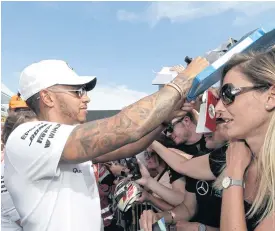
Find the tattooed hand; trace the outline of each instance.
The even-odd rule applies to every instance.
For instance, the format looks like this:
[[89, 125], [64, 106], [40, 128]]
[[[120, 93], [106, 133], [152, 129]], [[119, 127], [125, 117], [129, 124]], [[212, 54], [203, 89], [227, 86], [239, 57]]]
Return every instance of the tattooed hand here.
[[177, 66], [172, 66], [174, 67], [170, 68], [170, 71], [176, 71], [178, 74], [183, 72], [185, 69], [185, 67], [181, 65], [175, 65]]
[[136, 142], [154, 130], [169, 117], [176, 107], [180, 100], [184, 101], [185, 96], [191, 85], [194, 77], [204, 69], [209, 64], [204, 58], [198, 57], [189, 64], [186, 69], [182, 70], [174, 80], [175, 84], [179, 87], [183, 94], [180, 97], [178, 90], [172, 87], [164, 87], [157, 92], [140, 100], [137, 102], [125, 108], [115, 116], [105, 119], [94, 121], [77, 126], [73, 131], [68, 139], [63, 152], [62, 159], [71, 162], [83, 162], [108, 153], [128, 144]]

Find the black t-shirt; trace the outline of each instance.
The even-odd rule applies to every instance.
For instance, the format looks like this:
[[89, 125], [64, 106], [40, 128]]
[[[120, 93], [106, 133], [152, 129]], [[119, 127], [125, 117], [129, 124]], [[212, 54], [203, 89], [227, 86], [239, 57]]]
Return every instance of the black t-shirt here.
[[207, 225], [207, 226], [216, 227], [218, 228], [220, 226], [221, 204], [221, 191], [217, 190], [215, 190], [212, 186], [212, 185], [214, 181], [206, 181], [194, 179], [186, 176], [186, 190], [191, 193], [195, 193], [196, 194], [197, 206], [197, 212], [194, 217], [189, 221], [194, 222], [198, 222]]
[[170, 184], [171, 184], [175, 181], [183, 177], [184, 176], [175, 171], [170, 167], [167, 164], [165, 169], [164, 169], [162, 173], [160, 173], [159, 178], [158, 176], [157, 181], [159, 181], [165, 173], [166, 172], [168, 172], [169, 176]]
[[224, 146], [211, 152], [209, 156], [209, 162], [210, 168], [214, 176], [215, 175], [217, 177], [219, 176], [225, 166], [226, 162], [226, 155], [227, 145]]
[[[225, 166], [226, 162], [226, 155], [227, 145], [225, 145], [225, 146], [210, 153], [209, 158], [209, 160], [210, 168], [214, 176], [218, 177], [219, 175], [222, 171]], [[250, 219], [246, 217], [246, 222], [248, 231], [252, 231], [256, 228], [257, 224], [256, 225], [257, 219], [261, 218], [260, 217], [260, 214], [254, 216]], [[244, 200], [245, 213], [247, 213], [251, 207], [251, 204], [250, 204], [245, 201]]]
[[190, 145], [182, 144], [176, 145], [175, 148], [180, 150], [188, 154], [196, 156], [200, 156], [210, 152], [212, 150], [207, 149], [206, 146], [205, 138], [203, 135], [202, 137], [199, 141], [195, 143]]
[[171, 184], [175, 181], [183, 177], [185, 177], [179, 173], [175, 171], [170, 167], [168, 166], [167, 170], [168, 170], [170, 180], [170, 184]]

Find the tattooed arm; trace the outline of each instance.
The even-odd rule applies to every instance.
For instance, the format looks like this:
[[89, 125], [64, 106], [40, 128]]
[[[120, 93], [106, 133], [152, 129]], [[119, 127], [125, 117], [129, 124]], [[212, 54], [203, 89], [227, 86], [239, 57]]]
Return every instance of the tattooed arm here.
[[194, 60], [184, 71], [175, 78], [174, 82], [179, 86], [183, 96], [180, 95], [179, 91], [172, 87], [166, 86], [159, 91], [138, 101], [122, 110], [122, 111], [113, 117], [96, 121], [90, 122], [77, 126], [73, 131], [68, 139], [62, 154], [62, 159], [66, 161], [83, 162], [115, 150], [123, 146], [137, 141], [158, 127], [170, 114], [174, 109], [179, 100], [185, 98], [186, 94], [192, 83], [193, 78], [205, 68], [208, 64], [206, 60], [199, 57]]
[[[180, 94], [174, 89], [169, 87], [165, 87], [160, 91], [145, 98], [121, 111], [121, 112], [114, 116], [106, 119], [90, 122], [77, 126], [70, 135], [63, 151], [62, 158], [66, 161], [76, 161], [83, 162], [115, 150], [125, 145], [135, 142], [153, 130], [163, 122], [172, 110], [177, 101], [180, 100]], [[167, 98], [171, 99], [168, 102]]]
[[138, 154], [143, 151], [152, 144], [153, 140], [154, 141], [164, 128], [164, 126], [160, 125], [160, 126], [148, 134], [137, 141], [133, 143], [128, 144], [120, 148], [108, 153], [93, 159], [93, 163], [102, 163], [106, 162], [125, 158], [133, 156]]

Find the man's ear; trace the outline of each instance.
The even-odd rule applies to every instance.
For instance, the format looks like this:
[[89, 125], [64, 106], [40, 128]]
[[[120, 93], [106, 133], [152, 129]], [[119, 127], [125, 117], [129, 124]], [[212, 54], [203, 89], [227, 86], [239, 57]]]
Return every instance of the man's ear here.
[[273, 84], [273, 87], [272, 85], [268, 91], [267, 99], [265, 104], [265, 108], [267, 111], [271, 111], [274, 110], [275, 106], [275, 87]]
[[191, 120], [189, 116], [185, 116], [183, 120], [183, 124], [184, 123], [186, 127], [189, 127], [191, 122]]
[[41, 91], [40, 92], [40, 98], [43, 103], [48, 107], [52, 108], [54, 106], [54, 102], [55, 96], [54, 94], [47, 90], [43, 90]]

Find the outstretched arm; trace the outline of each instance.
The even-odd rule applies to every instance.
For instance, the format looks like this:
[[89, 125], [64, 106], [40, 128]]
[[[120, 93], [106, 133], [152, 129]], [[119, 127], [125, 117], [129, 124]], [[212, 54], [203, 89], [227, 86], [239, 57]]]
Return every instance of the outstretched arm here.
[[165, 201], [170, 204], [170, 205], [175, 206], [179, 205], [184, 199], [185, 189], [185, 180], [184, 178], [180, 178], [176, 180], [172, 183], [172, 189], [169, 188], [160, 183], [155, 179], [151, 177], [148, 171], [145, 166], [141, 163], [139, 161], [139, 166], [142, 177], [141, 179], [136, 180], [137, 183], [144, 186], [152, 191], [159, 196]]
[[171, 189], [159, 183], [159, 182], [152, 178], [151, 177], [146, 186], [147, 187], [162, 198], [164, 200], [170, 204], [174, 206], [176, 206], [180, 204], [184, 199], [184, 189], [185, 184], [184, 180], [179, 179], [176, 181], [180, 181], [182, 187], [180, 188], [183, 188], [183, 190], [179, 190]]
[[182, 170], [181, 170], [183, 163], [187, 161], [188, 159], [182, 155], [180, 155], [173, 150], [167, 148], [159, 142], [158, 141], [154, 141], [151, 146], [154, 151], [172, 168], [177, 172], [182, 174]]
[[143, 137], [139, 140], [133, 143], [129, 144], [126, 145], [114, 151], [108, 153], [102, 156], [97, 157], [93, 159], [93, 163], [102, 163], [106, 162], [125, 158], [130, 157], [139, 153], [145, 150], [156, 138], [161, 132], [164, 128], [164, 127], [165, 126], [161, 125], [160, 126], [147, 135]]
[[143, 201], [147, 201], [149, 202], [155, 206], [159, 209], [163, 211], [167, 211], [173, 208], [173, 206], [169, 204], [165, 201], [160, 198], [157, 197], [149, 193], [145, 190], [143, 190], [141, 198], [140, 197], [138, 201], [141, 203], [145, 202]]
[[216, 178], [213, 174], [210, 168], [209, 161], [209, 154], [194, 158], [188, 160], [185, 156], [184, 158], [185, 153], [183, 151], [180, 155], [173, 150], [167, 148], [160, 143], [156, 141], [154, 141], [151, 146], [162, 159], [173, 169], [177, 172], [188, 176], [196, 179], [209, 180], [215, 180]]
[[[162, 124], [150, 133], [143, 137], [139, 140], [133, 143], [128, 144], [116, 150], [94, 159], [93, 160], [94, 163], [103, 162], [101, 163], [106, 162], [124, 158], [130, 157], [139, 153], [146, 149], [157, 137], [165, 127]], [[167, 121], [171, 121], [174, 118], [181, 117], [179, 116], [183, 113], [191, 111], [194, 113], [197, 113], [197, 111], [191, 108], [194, 106], [192, 103], [184, 103], [184, 106], [179, 110], [175, 110], [167, 120]], [[193, 156], [189, 155], [188, 155], [181, 151], [176, 149], [170, 149], [175, 152], [187, 157], [189, 159]], [[177, 105], [176, 108], [178, 108]]]
[[192, 83], [194, 77], [204, 69], [209, 63], [203, 58], [197, 58], [180, 74], [174, 79], [174, 85], [166, 86], [159, 91], [138, 101], [122, 110], [122, 111], [113, 117], [86, 123], [78, 126], [72, 131], [63, 150], [62, 159], [69, 162], [84, 162], [113, 151], [127, 144], [135, 142], [157, 128], [170, 114], [174, 109], [179, 100], [183, 100], [186, 96], [186, 94]]

